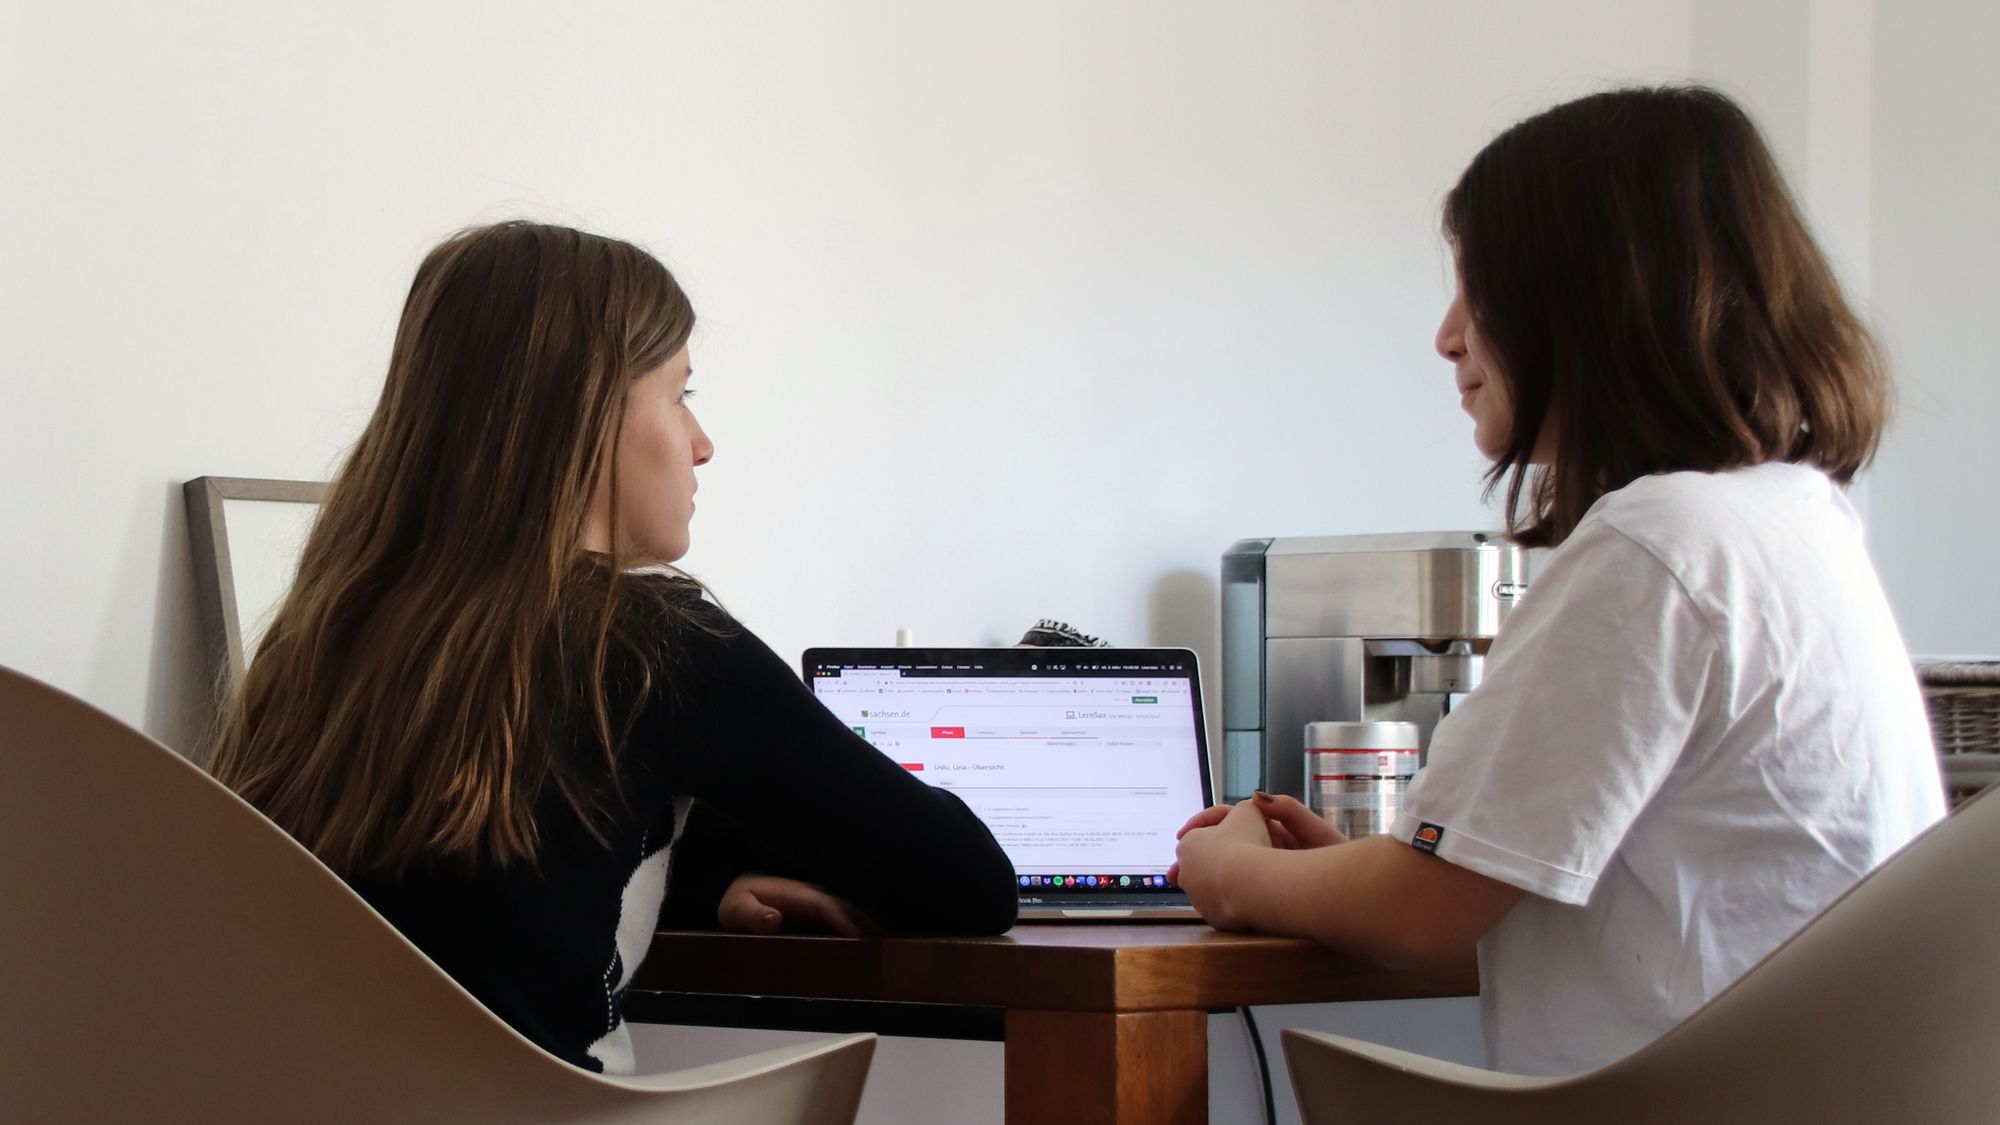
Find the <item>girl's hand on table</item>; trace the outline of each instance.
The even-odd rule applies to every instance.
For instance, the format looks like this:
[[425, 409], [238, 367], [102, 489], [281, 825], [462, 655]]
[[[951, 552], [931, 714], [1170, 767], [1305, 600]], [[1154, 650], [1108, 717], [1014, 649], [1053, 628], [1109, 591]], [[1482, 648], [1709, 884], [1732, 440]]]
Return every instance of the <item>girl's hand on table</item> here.
[[[1264, 817], [1273, 847], [1291, 849], [1319, 847], [1346, 842], [1346, 838], [1302, 803], [1290, 796], [1273, 796], [1258, 790], [1247, 804], [1253, 804]], [[1188, 820], [1177, 832], [1177, 839], [1185, 838], [1189, 832], [1221, 824], [1235, 806], [1220, 804], [1204, 810]]]
[[[1191, 824], [1181, 835], [1176, 858], [1167, 878], [1185, 891], [1201, 916], [1218, 929], [1241, 929], [1245, 924], [1236, 905], [1234, 865], [1274, 849], [1270, 825], [1254, 801], [1245, 801], [1226, 808], [1219, 820], [1203, 824]], [[1215, 812], [1212, 808], [1197, 821]]]
[[1294, 849], [1313, 848], [1345, 843], [1347, 839], [1321, 816], [1296, 799], [1289, 796], [1274, 796], [1258, 790], [1251, 800], [1265, 817], [1274, 847]]
[[737, 877], [722, 897], [717, 909], [717, 920], [724, 929], [753, 934], [770, 934], [785, 930], [825, 930], [852, 938], [879, 932], [879, 927], [859, 907], [812, 884], [777, 876], [749, 873]]

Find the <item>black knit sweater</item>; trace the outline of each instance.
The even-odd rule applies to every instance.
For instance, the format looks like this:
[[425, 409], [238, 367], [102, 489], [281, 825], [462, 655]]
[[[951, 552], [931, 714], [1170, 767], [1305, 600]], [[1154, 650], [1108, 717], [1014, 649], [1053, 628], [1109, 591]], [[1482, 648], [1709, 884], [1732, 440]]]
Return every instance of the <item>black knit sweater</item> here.
[[[349, 883], [408, 938], [501, 1018], [548, 1051], [582, 1068], [622, 1072], [632, 1068], [630, 1040], [621, 1015], [622, 998], [657, 926], [713, 929], [720, 896], [737, 875], [753, 870], [803, 879], [852, 900], [890, 932], [997, 934], [1013, 924], [1018, 894], [1011, 865], [988, 831], [954, 795], [919, 782], [836, 719], [765, 644], [709, 603], [692, 604], [721, 635], [686, 629], [658, 641], [674, 647], [670, 688], [652, 691], [621, 754], [619, 811], [599, 827], [609, 847], [595, 841], [565, 803], [549, 793], [539, 804], [543, 844], [536, 863], [469, 875], [458, 868], [350, 877]], [[605, 692], [614, 716], [637, 702], [629, 658], [614, 661]], [[580, 763], [602, 762], [603, 750], [586, 715], [572, 723]]]

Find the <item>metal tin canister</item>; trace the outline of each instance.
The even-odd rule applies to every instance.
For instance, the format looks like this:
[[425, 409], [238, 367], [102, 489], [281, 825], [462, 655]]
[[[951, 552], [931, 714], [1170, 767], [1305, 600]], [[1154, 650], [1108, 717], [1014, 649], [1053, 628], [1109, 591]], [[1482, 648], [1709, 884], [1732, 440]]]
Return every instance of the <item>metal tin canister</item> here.
[[1308, 806], [1349, 839], [1387, 832], [1400, 808], [1404, 793], [1419, 767], [1419, 730], [1416, 723], [1397, 721], [1333, 722], [1308, 723], [1305, 728], [1305, 786]]

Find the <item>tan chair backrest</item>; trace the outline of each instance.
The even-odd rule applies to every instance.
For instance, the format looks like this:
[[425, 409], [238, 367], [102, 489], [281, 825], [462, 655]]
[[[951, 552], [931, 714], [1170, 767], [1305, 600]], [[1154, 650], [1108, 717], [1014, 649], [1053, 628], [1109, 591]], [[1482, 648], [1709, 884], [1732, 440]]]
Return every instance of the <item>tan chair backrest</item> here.
[[1535, 1079], [1486, 1071], [1314, 1032], [1286, 1031], [1284, 1046], [1304, 1119], [1316, 1125], [1393, 1114], [1406, 1119], [1521, 1125], [1576, 1121], [1614, 1121], [1626, 1125], [1770, 1125], [1774, 1122], [1810, 1122], [1814, 1125], [1983, 1125], [2000, 1120], [2000, 796], [1979, 798], [1896, 855], [1728, 989], [1654, 1043], [1615, 1063], [1571, 1079]]
[[1672, 1103], [1687, 1113], [1762, 1110], [1762, 1120], [1976, 1122], [2000, 1121], [2000, 799], [1976, 800], [1898, 853], [1710, 1003], [1657, 1042], [1594, 1076], [1609, 1089], [1642, 1079], [1650, 1086], [1682, 1087]]
[[[303, 848], [228, 790], [165, 748], [88, 705], [11, 671], [0, 669], [0, 1117], [25, 1121], [545, 1122], [764, 1120], [731, 1112], [728, 1087], [683, 1089], [672, 1114], [663, 1114], [658, 1079], [612, 1080], [573, 1068], [539, 1049], [480, 1006]], [[873, 1043], [829, 1044], [852, 1056], [833, 1069], [798, 1068], [783, 1081], [826, 1087], [793, 1091], [792, 1100], [823, 1107], [794, 1121], [850, 1122]], [[714, 1074], [685, 1073], [697, 1088]]]

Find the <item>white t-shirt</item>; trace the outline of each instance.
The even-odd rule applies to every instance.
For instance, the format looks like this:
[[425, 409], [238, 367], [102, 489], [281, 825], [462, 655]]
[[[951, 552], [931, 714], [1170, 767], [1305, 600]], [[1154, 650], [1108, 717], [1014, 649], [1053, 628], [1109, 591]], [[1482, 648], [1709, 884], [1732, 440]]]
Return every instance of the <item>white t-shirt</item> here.
[[1484, 1026], [1493, 1067], [1547, 1077], [1585, 1072], [1642, 1047], [1711, 998], [1897, 849], [1944, 814], [1939, 775], [1913, 668], [1863, 545], [1858, 517], [1826, 476], [1805, 467], [1774, 463], [1726, 473], [1674, 473], [1644, 478], [1602, 498], [1545, 564], [1493, 644], [1482, 683], [1440, 725], [1391, 833], [1406, 841], [1431, 828], [1439, 857], [1531, 892], [1479, 945]]

